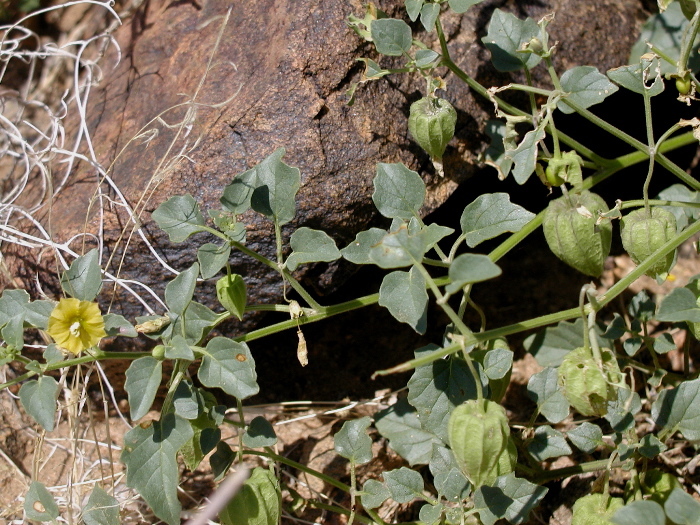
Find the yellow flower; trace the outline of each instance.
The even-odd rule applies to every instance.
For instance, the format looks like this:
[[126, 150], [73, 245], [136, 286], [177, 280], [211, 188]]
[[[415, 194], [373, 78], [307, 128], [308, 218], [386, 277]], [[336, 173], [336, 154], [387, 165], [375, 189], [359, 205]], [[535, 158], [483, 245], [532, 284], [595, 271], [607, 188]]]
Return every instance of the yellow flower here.
[[50, 315], [47, 331], [59, 346], [77, 355], [82, 351], [97, 345], [101, 338], [107, 335], [104, 328], [104, 320], [97, 304], [72, 298], [65, 298], [60, 300]]

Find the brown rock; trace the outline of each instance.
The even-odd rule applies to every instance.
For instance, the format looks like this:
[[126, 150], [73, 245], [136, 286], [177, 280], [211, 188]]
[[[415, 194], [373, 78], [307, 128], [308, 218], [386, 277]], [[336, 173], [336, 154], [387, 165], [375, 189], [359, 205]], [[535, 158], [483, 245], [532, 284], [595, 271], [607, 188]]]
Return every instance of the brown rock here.
[[[415, 77], [397, 76], [360, 86], [354, 107], [346, 106], [345, 90], [363, 73], [358, 56], [376, 57], [373, 49], [350, 31], [344, 21], [349, 13], [362, 14], [361, 0], [262, 0], [235, 3], [223, 30], [222, 24], [230, 3], [217, 0], [186, 1], [150, 0], [114, 33], [123, 53], [115, 69], [116, 55], [111, 47], [103, 64], [104, 79], [91, 95], [87, 119], [97, 157], [126, 198], [156, 251], [176, 270], [186, 269], [196, 260], [196, 246], [211, 240], [202, 235], [176, 246], [150, 221], [150, 213], [170, 196], [190, 193], [205, 210], [219, 208], [220, 193], [235, 175], [249, 169], [279, 147], [286, 147], [285, 162], [302, 170], [302, 186], [298, 196], [297, 219], [284, 230], [285, 236], [300, 225], [326, 230], [342, 248], [361, 230], [382, 223], [370, 201], [376, 162], [402, 162], [421, 173], [429, 188], [426, 213], [442, 204], [459, 182], [466, 180], [479, 168], [475, 155], [484, 148], [483, 124], [493, 116], [492, 104], [473, 96], [465, 85], [448, 74], [447, 96], [459, 110], [457, 135], [446, 153], [447, 178], [436, 177], [426, 155], [409, 139], [406, 120], [410, 103], [420, 97], [425, 81]], [[487, 86], [509, 82], [510, 77], [496, 74], [481, 43], [492, 11], [497, 7], [536, 18], [556, 10], [557, 18], [550, 27], [553, 39], [561, 41], [555, 63], [560, 70], [585, 63], [605, 68], [624, 63], [642, 16], [639, 0], [600, 0], [582, 3], [576, 0], [555, 0], [538, 2], [485, 1], [463, 15], [449, 15], [444, 22], [451, 52], [459, 65]], [[105, 206], [104, 227], [105, 246], [112, 257], [109, 270], [123, 278], [137, 279], [160, 292], [173, 275], [161, 267], [136, 234], [125, 208]], [[52, 208], [52, 229], [62, 241], [82, 230], [88, 214], [88, 231], [98, 231], [97, 205], [87, 208], [96, 186], [94, 170], [81, 165], [79, 173], [59, 195]], [[232, 255], [233, 270], [246, 276], [252, 303], [280, 302], [282, 290], [277, 276], [245, 256]], [[301, 269], [301, 280], [321, 293], [337, 286], [352, 270], [343, 263]], [[248, 226], [248, 246], [269, 257], [274, 257], [274, 236], [270, 222], [250, 212], [243, 217]], [[143, 313], [140, 306], [121, 290], [115, 296], [128, 319]], [[403, 16], [402, 0], [386, 0], [379, 5], [392, 15]], [[212, 304], [212, 287], [200, 292], [200, 300]], [[428, 44], [439, 47], [433, 36], [423, 35]], [[119, 201], [113, 190], [102, 184], [103, 191]]]

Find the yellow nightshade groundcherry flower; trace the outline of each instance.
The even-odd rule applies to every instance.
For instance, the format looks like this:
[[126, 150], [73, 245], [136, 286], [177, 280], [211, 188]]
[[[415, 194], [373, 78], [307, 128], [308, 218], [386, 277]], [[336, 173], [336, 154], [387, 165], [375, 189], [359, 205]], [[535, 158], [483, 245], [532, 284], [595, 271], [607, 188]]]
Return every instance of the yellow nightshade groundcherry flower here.
[[76, 355], [83, 351], [96, 345], [106, 335], [104, 322], [98, 304], [73, 298], [62, 298], [50, 315], [47, 332], [55, 341], [58, 346]]

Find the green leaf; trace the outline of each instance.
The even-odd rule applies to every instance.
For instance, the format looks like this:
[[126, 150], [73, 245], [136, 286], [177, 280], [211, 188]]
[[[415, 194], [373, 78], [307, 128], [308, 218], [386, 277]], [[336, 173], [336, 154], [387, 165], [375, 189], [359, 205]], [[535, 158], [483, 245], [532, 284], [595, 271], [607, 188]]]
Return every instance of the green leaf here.
[[200, 405], [197, 393], [197, 391], [191, 382], [187, 380], [183, 380], [178, 385], [173, 396], [173, 406], [176, 414], [181, 417], [188, 420], [194, 420], [198, 418], [200, 414]]
[[172, 197], [158, 207], [152, 214], [152, 218], [158, 225], [162, 229], [167, 233], [171, 241], [177, 243], [182, 242], [188, 238], [192, 234], [204, 231], [205, 222], [198, 205], [192, 196], [188, 195]]
[[491, 119], [486, 122], [485, 131], [490, 139], [490, 144], [483, 154], [483, 162], [497, 170], [499, 180], [504, 180], [510, 172], [513, 164], [512, 160], [506, 156], [504, 139], [508, 133], [508, 127], [504, 121], [496, 119]]
[[403, 398], [387, 409], [380, 411], [375, 417], [375, 426], [382, 436], [388, 439], [391, 447], [402, 457], [408, 461], [410, 465], [421, 464], [429, 464], [432, 454], [433, 444], [445, 445], [434, 433], [423, 430], [415, 409]]
[[184, 338], [190, 344], [198, 344], [206, 333], [208, 333], [220, 316], [202, 304], [192, 301], [187, 307], [184, 317], [175, 315], [173, 320], [164, 333], [164, 338], [167, 332], [169, 338], [174, 334], [182, 334], [184, 325]]
[[372, 199], [379, 212], [384, 216], [390, 218], [398, 218], [408, 220], [417, 216], [425, 198], [426, 192], [425, 184], [418, 174], [400, 163], [391, 164], [383, 163], [378, 163], [376, 176], [373, 181], [374, 189]]
[[434, 65], [434, 62], [438, 59], [440, 55], [436, 52], [432, 50], [428, 49], [420, 49], [416, 51], [415, 57], [415, 61], [416, 67], [421, 68], [428, 68]]
[[655, 352], [659, 354], [664, 354], [676, 349], [677, 346], [672, 337], [670, 333], [661, 333], [658, 337], [654, 338], [654, 342], [653, 347]]
[[281, 511], [281, 494], [278, 481], [270, 470], [262, 467], [256, 467], [241, 489], [228, 503], [224, 510], [220, 512], [219, 517], [222, 525], [277, 525], [280, 519]]
[[150, 356], [146, 356], [133, 361], [125, 373], [126, 379], [124, 388], [127, 392], [129, 402], [131, 419], [135, 421], [142, 418], [150, 409], [154, 401], [159, 387], [162, 381], [162, 362]]
[[406, 224], [402, 224], [398, 229], [385, 234], [380, 241], [371, 247], [369, 254], [371, 260], [376, 264], [382, 268], [393, 268], [409, 266], [417, 262], [421, 262], [424, 254], [429, 248], [424, 239], [418, 234], [411, 235]]
[[103, 317], [105, 325], [105, 331], [109, 337], [110, 336], [138, 337], [138, 334], [134, 327], [127, 319], [120, 315], [111, 313], [106, 313]]
[[235, 215], [243, 214], [250, 208], [252, 194], [256, 187], [256, 167], [242, 173], [236, 176], [229, 185], [225, 187], [220, 200], [222, 207], [227, 211]]
[[453, 453], [449, 448], [437, 444], [433, 444], [433, 453], [429, 465], [430, 472], [433, 474], [433, 483], [439, 495], [444, 496], [448, 501], [457, 502], [467, 498], [470, 493], [471, 485], [459, 468]]
[[444, 509], [444, 505], [439, 502], [435, 505], [427, 503], [420, 508], [419, 514], [419, 518], [420, 522], [429, 525], [438, 525], [441, 521], [442, 516]]
[[372, 441], [367, 433], [367, 429], [371, 423], [371, 419], [367, 416], [361, 418], [347, 421], [343, 425], [341, 429], [334, 437], [334, 448], [337, 453], [351, 462], [357, 465], [369, 462], [373, 458], [371, 447]]
[[166, 285], [165, 294], [165, 302], [171, 312], [179, 315], [183, 315], [193, 296], [197, 278], [199, 273], [199, 263], [194, 263], [190, 268], [182, 272]]
[[199, 247], [197, 254], [198, 261], [200, 266], [201, 274], [203, 279], [209, 279], [218, 273], [226, 264], [229, 258], [231, 249], [229, 245], [225, 244], [221, 246], [211, 243], [207, 243]]
[[[551, 327], [527, 337], [524, 342], [524, 346], [526, 350], [533, 354], [539, 364], [544, 367], [556, 367], [560, 365], [562, 360], [568, 352], [579, 347], [583, 346], [583, 322], [580, 318], [573, 322], [561, 322], [555, 327]], [[607, 347], [611, 345], [599, 336], [598, 341], [600, 346]], [[600, 330], [596, 329], [596, 333], [600, 335]]]
[[63, 353], [55, 343], [50, 343], [46, 348], [43, 353], [43, 357], [47, 364], [51, 364], [56, 363], [63, 361], [65, 357]]
[[[55, 302], [47, 300], [36, 300], [25, 305], [24, 312], [25, 322], [26, 322], [35, 327], [45, 330], [48, 326], [48, 322], [50, 315], [56, 304]], [[6, 290], [5, 293], [8, 293], [12, 290]]]
[[251, 205], [252, 209], [274, 220], [280, 225], [285, 224], [293, 219], [296, 213], [295, 198], [300, 186], [301, 175], [299, 169], [288, 166], [281, 159], [285, 153], [285, 148], [279, 148], [255, 167], [255, 187], [251, 196]]
[[634, 417], [642, 408], [640, 396], [635, 392], [630, 392], [630, 390], [625, 388], [617, 388], [617, 398], [608, 402], [607, 407], [608, 411], [605, 418], [616, 432], [622, 432], [634, 427], [635, 423]]
[[[447, 360], [438, 360], [428, 365], [417, 367], [408, 382], [408, 402], [416, 408], [418, 418], [423, 429], [433, 433], [446, 443], [448, 442], [447, 425], [451, 413], [454, 408], [467, 400], [476, 398], [476, 387], [472, 374], [464, 360], [456, 357], [452, 357]], [[437, 349], [433, 344], [416, 352], [417, 356], [424, 352], [429, 352]]]
[[656, 501], [633, 501], [617, 511], [610, 520], [617, 525], [665, 525], [666, 519], [663, 508]]
[[[454, 233], [454, 229], [436, 224], [435, 223], [420, 228], [416, 235], [418, 236], [426, 252], [437, 245], [440, 240]], [[417, 220], [411, 219], [412, 223]]]
[[491, 380], [495, 380], [502, 379], [512, 368], [514, 352], [505, 348], [494, 348], [486, 353], [483, 364], [484, 366], [484, 374]]
[[30, 486], [25, 496], [24, 510], [28, 519], [45, 522], [55, 520], [59, 515], [59, 509], [53, 497], [42, 482], [33, 481]]
[[692, 322], [700, 322], [700, 308], [692, 291], [687, 288], [675, 288], [664, 298], [659, 306], [655, 317], [658, 321], [669, 322], [679, 322], [683, 321]]
[[447, 293], [452, 294], [458, 292], [465, 286], [469, 284], [485, 281], [499, 276], [502, 272], [500, 268], [486, 255], [468, 253], [457, 256], [449, 267], [449, 276], [451, 283], [447, 285], [445, 289]]
[[417, 20], [423, 6], [425, 0], [405, 0], [405, 7], [408, 15], [411, 21], [414, 22]]
[[59, 385], [55, 379], [51, 376], [41, 375], [38, 379], [25, 382], [20, 389], [19, 394], [20, 400], [24, 408], [29, 415], [47, 431], [53, 431], [55, 424], [55, 415], [57, 408], [57, 400], [59, 392]]
[[224, 337], [215, 337], [208, 342], [198, 373], [198, 377], [202, 384], [211, 388], [217, 387], [241, 400], [256, 394], [259, 390], [253, 357], [246, 343], [240, 343]]
[[491, 59], [496, 69], [503, 72], [515, 71], [526, 67], [530, 70], [539, 63], [541, 57], [532, 53], [519, 53], [522, 44], [528, 42], [533, 38], [540, 37], [540, 29], [536, 22], [530, 18], [521, 21], [511, 13], [496, 9], [493, 13], [489, 24], [487, 34], [482, 41], [491, 53]]
[[236, 455], [228, 444], [220, 440], [216, 447], [216, 450], [209, 459], [210, 464], [216, 481], [220, 480], [225, 476], [236, 457]]
[[293, 251], [286, 260], [285, 265], [291, 271], [295, 271], [300, 264], [312, 262], [331, 262], [341, 257], [341, 252], [337, 247], [334, 240], [324, 231], [316, 230], [306, 227], [301, 227], [292, 234], [290, 240], [290, 244]]
[[[665, 200], [694, 203], [700, 203], [700, 195], [697, 191], [692, 191], [682, 184], [674, 184], [658, 193], [658, 200]], [[699, 214], [697, 208], [674, 206], [667, 206], [662, 208], [670, 212], [675, 216], [677, 225], [678, 231], [685, 229], [689, 222], [697, 219]]]
[[365, 63], [365, 70], [363, 73], [363, 80], [375, 80], [387, 75], [391, 74], [391, 71], [383, 69], [381, 66], [374, 61], [366, 57], [362, 57], [355, 60]]
[[249, 424], [243, 436], [243, 444], [248, 447], [253, 448], [261, 448], [274, 446], [277, 442], [277, 437], [272, 426], [266, 418], [262, 416], [257, 416]]
[[461, 230], [465, 235], [467, 245], [472, 248], [486, 240], [494, 238], [506, 232], [517, 232], [536, 216], [518, 205], [510, 203], [510, 196], [506, 193], [482, 194], [465, 207], [460, 219]]
[[387, 308], [394, 318], [401, 322], [407, 323], [418, 333], [425, 333], [427, 325], [427, 313], [428, 295], [426, 289], [425, 279], [417, 268], [413, 267], [409, 272], [395, 271], [388, 274], [383, 278], [379, 293], [379, 305]]
[[169, 344], [165, 346], [165, 357], [168, 359], [181, 359], [189, 361], [195, 361], [195, 356], [193, 351], [184, 337], [180, 335], [176, 335], [171, 340]]
[[202, 410], [198, 418], [189, 421], [193, 431], [193, 435], [180, 449], [180, 453], [188, 470], [195, 471], [200, 464], [206, 454], [207, 454], [217, 446], [221, 439], [221, 432], [207, 410], [202, 406]]
[[645, 457], [651, 459], [657, 456], [666, 450], [667, 446], [663, 443], [655, 436], [652, 434], [648, 434], [640, 439], [640, 445], [638, 449], [640, 454]]
[[89, 497], [86, 505], [82, 510], [81, 516], [85, 525], [120, 525], [120, 508], [117, 499], [109, 495], [100, 486], [95, 486]]
[[217, 281], [216, 286], [217, 297], [220, 303], [227, 311], [241, 320], [243, 316], [247, 302], [247, 291], [246, 284], [242, 276], [235, 274], [228, 274]]
[[24, 312], [22, 309], [18, 314], [10, 318], [2, 328], [0, 334], [9, 347], [13, 348], [16, 350], [21, 350], [24, 345]]
[[547, 425], [543, 425], [536, 428], [532, 439], [527, 446], [528, 452], [539, 462], [552, 458], [558, 457], [571, 454], [572, 450], [566, 442], [564, 435], [560, 432]]
[[475, 491], [474, 500], [475, 507], [478, 511], [480, 520], [486, 525], [494, 525], [498, 519], [504, 518], [511, 523], [516, 525], [526, 521], [530, 511], [538, 505], [540, 500], [544, 497], [548, 489], [531, 483], [524, 479], [516, 478], [514, 472], [507, 475], [499, 477], [494, 487], [483, 486]]
[[677, 487], [673, 490], [664, 504], [664, 507], [667, 518], [679, 525], [698, 525], [700, 522], [700, 504], [692, 496], [688, 494], [682, 489]]
[[560, 80], [563, 90], [567, 93], [566, 97], [558, 102], [557, 107], [562, 113], [569, 114], [574, 113], [574, 110], [566, 104], [566, 100], [570, 101], [583, 108], [587, 108], [601, 102], [608, 96], [618, 91], [617, 86], [611, 83], [606, 76], [600, 73], [597, 68], [590, 66], [579, 66], [568, 70], [563, 74]]
[[572, 443], [579, 449], [586, 453], [591, 454], [600, 446], [605, 446], [603, 439], [603, 432], [599, 426], [588, 422], [583, 422], [576, 427], [568, 431], [567, 432], [567, 436]]
[[371, 37], [379, 53], [388, 56], [400, 56], [409, 51], [412, 44], [412, 33], [410, 27], [406, 23], [401, 20], [389, 18], [373, 20], [370, 27]]
[[180, 523], [181, 506], [177, 496], [179, 473], [176, 455], [179, 449], [193, 437], [193, 430], [188, 422], [172, 413], [164, 416], [162, 421], [155, 421], [145, 427], [141, 425], [135, 427], [124, 436], [124, 447], [120, 459], [127, 467], [127, 486], [136, 489], [152, 509], [155, 515], [170, 525], [176, 525]]
[[555, 368], [548, 367], [543, 370], [531, 376], [528, 382], [527, 389], [528, 396], [537, 403], [539, 412], [551, 423], [557, 423], [562, 421], [568, 416], [570, 411], [568, 402], [564, 396], [558, 384], [558, 374]]
[[[637, 63], [642, 55], [649, 52], [646, 42], [650, 43], [667, 55], [672, 61], [679, 61], [683, 32], [687, 28], [688, 22], [681, 9], [681, 4], [677, 2], [672, 2], [666, 11], [660, 14], [652, 15], [642, 26], [639, 38], [632, 48], [630, 54], [630, 63]], [[700, 58], [697, 53], [698, 39], [695, 40], [688, 62], [688, 68], [692, 71], [697, 71], [700, 67]], [[676, 73], [676, 66], [661, 60], [661, 74]]]
[[68, 270], [64, 272], [61, 278], [61, 288], [69, 295], [80, 300], [91, 302], [96, 298], [102, 286], [101, 269], [99, 259], [99, 253], [97, 249], [93, 249], [86, 254], [75, 259]]
[[434, 30], [435, 26], [436, 19], [438, 18], [440, 11], [440, 5], [436, 3], [428, 3], [423, 6], [420, 14], [421, 22], [426, 31], [430, 32]]
[[654, 314], [656, 310], [656, 304], [654, 300], [649, 297], [645, 290], [643, 290], [636, 294], [630, 301], [628, 308], [629, 313], [632, 317], [641, 322], [648, 322], [654, 318]]
[[700, 379], [696, 379], [682, 382], [677, 388], [662, 391], [652, 405], [652, 418], [657, 425], [665, 429], [673, 429], [681, 432], [686, 439], [693, 441], [700, 439]]
[[[536, 129], [527, 132], [515, 150], [506, 150], [506, 156], [513, 160], [514, 166], [512, 170], [513, 176], [517, 183], [521, 185], [525, 183], [534, 172], [538, 153], [538, 144], [545, 138], [546, 134], [543, 125]], [[529, 56], [538, 56], [530, 54]]]
[[362, 504], [364, 508], [372, 509], [378, 507], [392, 495], [386, 485], [374, 479], [369, 479], [364, 483], [362, 491], [360, 495]]
[[472, 6], [480, 3], [484, 0], [448, 0], [450, 8], [457, 13], [464, 13]]
[[608, 70], [606, 75], [614, 82], [623, 87], [636, 93], [643, 94], [646, 89], [651, 97], [660, 94], [664, 88], [663, 80], [659, 77], [655, 77], [655, 73], [652, 71], [648, 73], [653, 82], [649, 83], [648, 78], [646, 85], [644, 81], [645, 77], [645, 71], [642, 64], [628, 65]]
[[346, 247], [341, 250], [342, 256], [349, 261], [355, 264], [372, 264], [374, 261], [370, 258], [370, 253], [373, 246], [380, 243], [389, 232], [378, 228], [371, 228], [357, 234], [355, 240]]
[[[7, 289], [2, 292], [2, 296], [0, 296], [0, 325], [6, 324], [9, 320], [18, 315], [23, 314], [29, 305], [30, 298], [28, 293], [24, 290], [18, 289]], [[51, 311], [56, 303], [51, 303]]]
[[392, 499], [399, 503], [407, 503], [416, 498], [422, 498], [422, 493], [424, 485], [422, 476], [414, 470], [402, 466], [401, 468], [385, 472], [383, 475], [385, 483], [391, 494]]

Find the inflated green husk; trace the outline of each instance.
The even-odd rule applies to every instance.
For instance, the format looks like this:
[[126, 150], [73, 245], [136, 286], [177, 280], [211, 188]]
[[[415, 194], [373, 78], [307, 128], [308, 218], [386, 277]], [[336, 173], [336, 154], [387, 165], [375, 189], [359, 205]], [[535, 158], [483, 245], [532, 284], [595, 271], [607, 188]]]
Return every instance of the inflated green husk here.
[[616, 511], [624, 506], [624, 500], [621, 498], [612, 498], [606, 495], [600, 494], [590, 494], [577, 500], [573, 507], [572, 525], [616, 525], [609, 519], [614, 515]]
[[[603, 221], [600, 225], [596, 225], [598, 212], [607, 212], [608, 208], [604, 200], [594, 193], [585, 190], [578, 194], [569, 194], [550, 202], [543, 219], [543, 229], [546, 240], [553, 253], [563, 261], [584, 274], [596, 277], [602, 273], [605, 260], [610, 250], [612, 235], [612, 224], [608, 221]], [[590, 212], [590, 216], [584, 215], [586, 209]]]
[[515, 452], [511, 441], [508, 420], [504, 407], [490, 400], [470, 400], [452, 410], [448, 426], [449, 443], [462, 472], [475, 488], [493, 484], [498, 476], [512, 472], [514, 464], [513, 452]]
[[593, 356], [590, 348], [579, 347], [567, 354], [558, 369], [558, 383], [569, 404], [583, 416], [604, 416], [607, 412], [607, 402], [616, 399], [617, 395], [615, 384], [621, 383], [622, 375], [614, 355], [609, 349], [601, 349], [601, 356], [603, 360], [603, 371], [599, 368]]
[[454, 135], [457, 115], [456, 111], [448, 101], [434, 97], [425, 97], [411, 104], [408, 124], [409, 130], [414, 139], [433, 159], [440, 160], [449, 142]]
[[279, 521], [281, 512], [281, 495], [279, 485], [274, 475], [267, 468], [256, 467], [241, 489], [229, 502], [219, 515], [221, 523], [225, 525], [277, 525]]
[[[645, 260], [662, 245], [674, 236], [677, 230], [675, 216], [670, 212], [660, 207], [653, 207], [648, 211], [643, 208], [636, 209], [625, 216], [621, 219], [621, 238], [623, 246], [635, 264], [639, 264]], [[655, 277], [669, 272], [675, 262], [675, 250], [668, 254], [645, 272], [647, 276]]]

